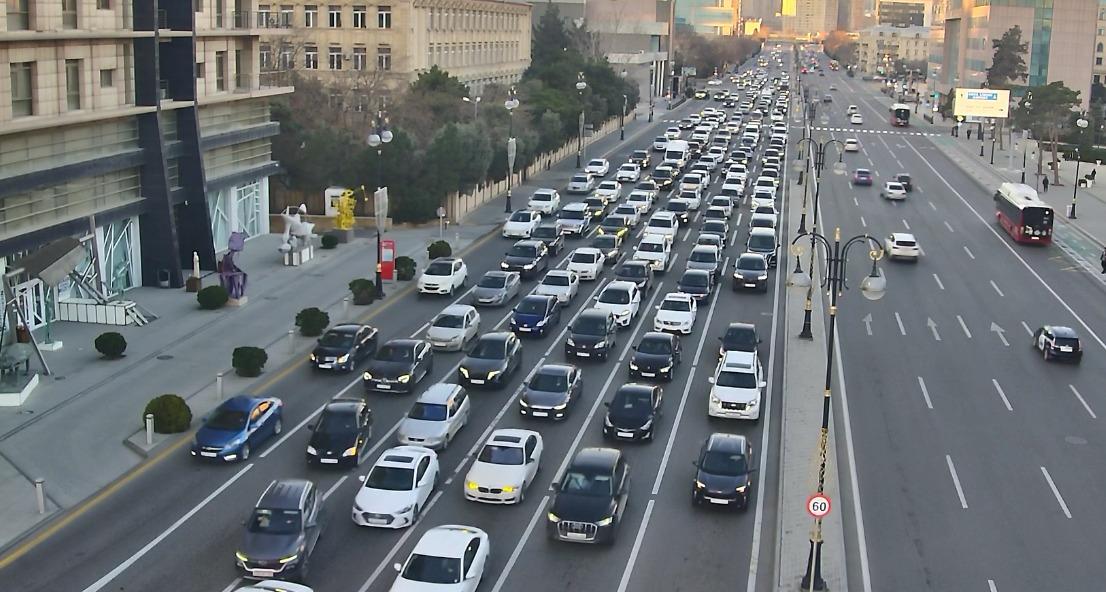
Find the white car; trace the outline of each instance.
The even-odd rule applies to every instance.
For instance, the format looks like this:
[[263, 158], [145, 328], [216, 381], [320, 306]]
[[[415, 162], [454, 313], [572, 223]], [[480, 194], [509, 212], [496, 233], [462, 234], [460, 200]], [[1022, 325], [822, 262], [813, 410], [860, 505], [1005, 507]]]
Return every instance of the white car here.
[[633, 205], [637, 208], [639, 215], [643, 215], [651, 210], [654, 205], [654, 199], [651, 192], [635, 190], [630, 193], [626, 200], [625, 204]]
[[693, 297], [684, 293], [677, 292], [667, 294], [657, 308], [657, 312], [654, 319], [654, 331], [675, 331], [686, 335], [692, 332], [697, 313], [697, 303]]
[[560, 209], [561, 201], [559, 192], [553, 189], [537, 189], [528, 202], [527, 208], [544, 215], [551, 215]]
[[681, 130], [677, 127], [668, 127], [665, 132], [665, 137], [669, 140], [675, 140], [680, 138]]
[[860, 149], [860, 145], [858, 140], [853, 138], [849, 138], [844, 141], [844, 150], [847, 152], [858, 152]]
[[709, 207], [718, 207], [724, 209], [726, 218], [729, 218], [732, 214], [733, 204], [730, 197], [721, 195], [710, 198]]
[[535, 290], [535, 294], [553, 296], [562, 303], [569, 303], [575, 297], [578, 292], [579, 286], [579, 276], [575, 271], [567, 270], [550, 270], [545, 276], [538, 285]]
[[905, 200], [907, 197], [907, 193], [905, 188], [902, 183], [891, 181], [886, 181], [880, 192], [880, 196], [889, 200]]
[[769, 206], [774, 208], [775, 200], [774, 192], [767, 190], [755, 192], [750, 200], [750, 208], [753, 212], [760, 207]]
[[483, 579], [490, 550], [490, 539], [484, 531], [476, 527], [452, 524], [434, 527], [424, 533], [404, 563], [395, 563], [393, 567], [400, 573], [389, 590], [395, 592], [475, 592]]
[[596, 299], [596, 303], [593, 308], [611, 313], [619, 326], [629, 326], [640, 310], [641, 302], [641, 294], [636, 284], [628, 281], [613, 281], [605, 287]]
[[707, 82], [707, 85], [712, 86], [718, 86], [722, 85], [722, 81], [719, 79], [712, 79]]
[[595, 190], [594, 196], [602, 199], [607, 203], [618, 201], [621, 197], [621, 190], [622, 192], [620, 182], [611, 180], [613, 181], [604, 181], [599, 184]]
[[529, 238], [533, 230], [540, 225], [542, 218], [541, 214], [537, 211], [525, 210], [516, 210], [503, 225], [501, 234], [505, 238]]
[[460, 351], [479, 335], [480, 314], [473, 306], [461, 304], [454, 304], [448, 306], [433, 318], [427, 331], [426, 338], [434, 348], [451, 351]]
[[672, 259], [671, 252], [673, 239], [669, 236], [658, 234], [645, 234], [640, 241], [631, 259], [648, 262], [655, 271], [664, 272], [670, 267]]
[[585, 166], [584, 171], [596, 177], [605, 177], [610, 171], [610, 164], [608, 160], [601, 158], [591, 159]]
[[756, 351], [749, 352], [741, 351], [727, 351], [724, 357], [720, 360], [715, 372], [708, 380], [712, 385], [709, 396], [708, 415], [712, 417], [759, 420], [763, 391], [766, 386], [760, 361]]
[[863, 116], [859, 113], [852, 113], [850, 116], [850, 123], [854, 125], [863, 125]]
[[506, 428], [493, 431], [489, 439], [483, 446], [465, 478], [464, 495], [467, 500], [495, 504], [518, 504], [524, 501], [526, 490], [534, 479], [539, 469], [543, 446], [542, 436], [536, 431]]
[[760, 190], [770, 191], [774, 194], [777, 188], [776, 178], [764, 176], [759, 176], [754, 184], [753, 189], [754, 193]]
[[768, 228], [774, 230], [777, 228], [778, 220], [778, 215], [769, 213], [753, 213], [750, 217], [749, 224], [749, 228]]
[[615, 179], [620, 182], [635, 183], [640, 179], [641, 168], [638, 164], [632, 163], [625, 163], [619, 167], [615, 175]]
[[352, 519], [355, 525], [396, 529], [412, 525], [431, 496], [437, 484], [440, 470], [437, 454], [431, 449], [418, 446], [397, 446], [384, 451], [367, 474], [359, 478], [363, 484], [356, 494], [352, 510]]
[[679, 229], [679, 220], [674, 212], [664, 211], [658, 211], [651, 216], [646, 225], [643, 231], [643, 240], [650, 235], [661, 235], [666, 237], [673, 241]]
[[858, 106], [856, 105], [850, 105], [847, 107], [846, 114], [849, 115], [858, 114], [859, 110]]
[[582, 202], [572, 202], [564, 206], [559, 214], [558, 221], [561, 225], [563, 234], [570, 234], [579, 236], [583, 236], [589, 231], [591, 216], [586, 204]]
[[652, 148], [654, 152], [663, 152], [667, 147], [668, 138], [665, 136], [659, 136], [654, 139], [653, 143]]
[[257, 582], [253, 582], [241, 588], [237, 588], [234, 592], [313, 592], [312, 588], [301, 584], [297, 584], [279, 580], [265, 580]]
[[467, 280], [468, 271], [466, 265], [460, 258], [448, 257], [440, 257], [431, 261], [418, 279], [417, 288], [419, 294], [441, 294], [453, 296], [456, 291], [464, 286]]
[[591, 192], [595, 187], [595, 177], [587, 173], [577, 173], [571, 177], [566, 187], [566, 192], [574, 194], [586, 194]]
[[570, 257], [567, 266], [567, 270], [576, 273], [580, 280], [596, 280], [603, 270], [604, 264], [604, 255], [599, 249], [588, 247], [582, 247], [576, 249]]
[[727, 198], [730, 202], [732, 207], [738, 207], [743, 196], [744, 191], [744, 187], [743, 183], [725, 182], [720, 189], [718, 195]]
[[698, 173], [691, 172], [682, 177], [677, 188], [677, 191], [693, 190], [694, 191], [702, 191], [705, 185], [704, 177]]
[[637, 226], [640, 221], [641, 215], [638, 205], [628, 202], [620, 204], [614, 209], [613, 214], [624, 217], [628, 226], [632, 228]]
[[420, 446], [444, 450], [461, 429], [466, 425], [471, 413], [471, 404], [467, 391], [459, 385], [448, 383], [437, 383], [429, 387], [418, 398], [406, 416], [401, 420], [397, 429], [397, 439], [400, 444]]
[[920, 255], [920, 249], [913, 234], [906, 233], [893, 233], [887, 237], [885, 244], [885, 250], [889, 259], [897, 259], [895, 258], [909, 259], [918, 262]]

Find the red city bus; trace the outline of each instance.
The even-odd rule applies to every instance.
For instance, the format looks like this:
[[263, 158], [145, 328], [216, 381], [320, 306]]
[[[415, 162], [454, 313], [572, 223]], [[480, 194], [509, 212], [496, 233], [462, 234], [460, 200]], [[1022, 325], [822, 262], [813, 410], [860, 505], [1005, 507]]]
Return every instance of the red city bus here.
[[908, 127], [911, 111], [908, 105], [901, 103], [896, 103], [890, 106], [890, 125], [897, 127]]
[[1046, 245], [1051, 245], [1054, 216], [1052, 208], [1040, 199], [1035, 189], [1024, 184], [1016, 183], [1003, 183], [995, 193], [996, 217], [999, 223], [1016, 242]]

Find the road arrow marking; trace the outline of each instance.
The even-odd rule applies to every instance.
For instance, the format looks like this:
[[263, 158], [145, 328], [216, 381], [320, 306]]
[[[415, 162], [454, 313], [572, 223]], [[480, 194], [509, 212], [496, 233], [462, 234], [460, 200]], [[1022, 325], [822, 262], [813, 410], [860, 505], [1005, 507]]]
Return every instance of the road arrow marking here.
[[871, 327], [872, 317], [871, 313], [868, 313], [862, 320], [865, 326], [866, 332], [869, 337], [873, 335]]
[[1004, 330], [997, 323], [993, 322], [990, 327], [990, 331], [996, 333], [998, 337], [1001, 341], [1003, 345], [1009, 347], [1009, 343], [1006, 338], [1004, 334]]
[[941, 341], [941, 338], [938, 332], [936, 323], [932, 319], [927, 317], [927, 325], [931, 330], [936, 341]]

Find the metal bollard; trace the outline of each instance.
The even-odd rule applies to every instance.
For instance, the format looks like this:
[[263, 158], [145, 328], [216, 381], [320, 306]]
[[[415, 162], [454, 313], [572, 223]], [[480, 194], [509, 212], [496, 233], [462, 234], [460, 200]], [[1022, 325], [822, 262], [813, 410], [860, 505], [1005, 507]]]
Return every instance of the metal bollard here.
[[288, 352], [290, 356], [295, 354], [295, 343], [294, 339], [295, 331], [294, 329], [290, 329], [287, 334]]
[[350, 304], [350, 297], [344, 297], [342, 303], [342, 316], [343, 320], [349, 320], [350, 316], [349, 314]]
[[145, 424], [146, 446], [152, 446], [153, 442], [154, 422], [154, 415], [151, 413], [147, 413], [145, 416]]
[[37, 478], [32, 482], [34, 483], [36, 498], [38, 513], [43, 515], [46, 511], [46, 506], [44, 490], [44, 486], [45, 480], [41, 478]]
[[216, 392], [218, 401], [222, 401], [224, 398], [224, 379], [226, 372], [224, 371], [219, 371], [216, 376]]

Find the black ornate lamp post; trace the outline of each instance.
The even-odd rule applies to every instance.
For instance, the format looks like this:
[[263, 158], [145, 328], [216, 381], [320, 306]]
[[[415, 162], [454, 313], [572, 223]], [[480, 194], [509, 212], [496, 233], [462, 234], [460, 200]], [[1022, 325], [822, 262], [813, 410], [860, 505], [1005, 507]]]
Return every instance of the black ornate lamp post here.
[[[368, 145], [377, 150], [377, 192], [383, 189], [382, 168], [382, 150], [384, 145], [391, 142], [393, 138], [393, 134], [389, 127], [385, 103], [382, 98], [376, 117], [372, 121], [370, 133], [367, 138]], [[381, 201], [384, 201], [384, 207], [386, 212], [386, 201], [378, 198], [375, 207], [377, 238], [377, 259], [375, 275], [376, 296], [381, 299], [385, 296], [382, 284], [382, 230], [385, 222], [380, 211]]]
[[[832, 384], [832, 376], [835, 342], [835, 331], [838, 299], [849, 286], [847, 280], [847, 260], [851, 248], [859, 244], [866, 244], [872, 265], [870, 273], [861, 283], [860, 288], [863, 295], [870, 300], [877, 300], [883, 297], [886, 290], [886, 278], [880, 273], [878, 262], [884, 255], [884, 246], [879, 240], [867, 234], [854, 236], [842, 243], [840, 228], [836, 228], [832, 242], [820, 233], [810, 233], [813, 251], [819, 244], [826, 252], [827, 273], [819, 284], [830, 294], [827, 360], [826, 364], [821, 423], [818, 448], [820, 461], [817, 477], [817, 493], [822, 494], [824, 490]], [[803, 589], [825, 590], [825, 583], [821, 576], [822, 518], [816, 518], [810, 541], [810, 547], [806, 568], [800, 585]], [[796, 256], [796, 268], [790, 285], [808, 288], [812, 286], [812, 278], [800, 268], [799, 259], [806, 247], [804, 235], [800, 234], [792, 241], [791, 252]]]
[[[833, 170], [835, 174], [844, 174], [845, 168], [843, 161], [844, 144], [838, 140], [832, 139], [820, 143], [810, 137], [805, 137], [797, 143], [801, 159], [804, 148], [807, 152], [807, 157], [802, 164], [796, 163], [796, 169], [803, 167], [809, 172], [809, 168], [812, 164], [815, 181], [813, 208], [813, 233], [809, 233], [806, 229], [806, 219], [807, 213], [806, 198], [807, 194], [806, 185], [809, 185], [809, 178], [804, 186], [804, 194], [800, 224], [797, 234], [801, 235], [811, 234], [811, 251], [810, 266], [813, 266], [814, 242], [814, 235], [818, 230], [819, 203], [822, 174], [826, 161], [826, 149], [832, 145], [837, 149], [838, 155], [837, 162], [833, 164]], [[804, 308], [804, 322], [799, 337], [806, 339], [812, 339], [812, 288], [808, 285], [807, 295]], [[798, 260], [795, 269], [800, 270]]]
[[655, 64], [651, 64], [650, 69], [649, 94], [649, 111], [648, 122], [653, 122], [654, 112], [654, 97], [655, 75]]
[[513, 169], [516, 152], [516, 141], [513, 135], [513, 111], [519, 106], [519, 102], [515, 88], [512, 86], [508, 93], [508, 98], [504, 101], [504, 106], [507, 110], [509, 114], [509, 130], [507, 144], [507, 156], [508, 166], [507, 189], [505, 208], [505, 212], [510, 213], [512, 209], [511, 201], [512, 193]]
[[578, 72], [578, 80], [575, 86], [577, 90], [580, 99], [581, 107], [579, 118], [578, 149], [576, 160], [576, 168], [580, 168], [582, 165], [585, 118], [585, 106], [583, 96], [584, 91], [587, 87], [583, 72]]
[[[623, 94], [623, 104], [620, 116], [620, 141], [625, 141], [625, 120], [628, 98], [626, 94]], [[627, 71], [623, 69], [620, 75], [624, 83], [627, 76]]]
[[1085, 131], [1089, 124], [1088, 120], [1084, 117], [1082, 112], [1080, 116], [1075, 123], [1080, 129], [1080, 138], [1079, 145], [1075, 148], [1076, 160], [1076, 167], [1075, 176], [1072, 193], [1072, 202], [1069, 214], [1069, 219], [1076, 219], [1077, 191], [1080, 179], [1079, 174], [1081, 159], [1081, 152], [1080, 148], [1084, 140]]

